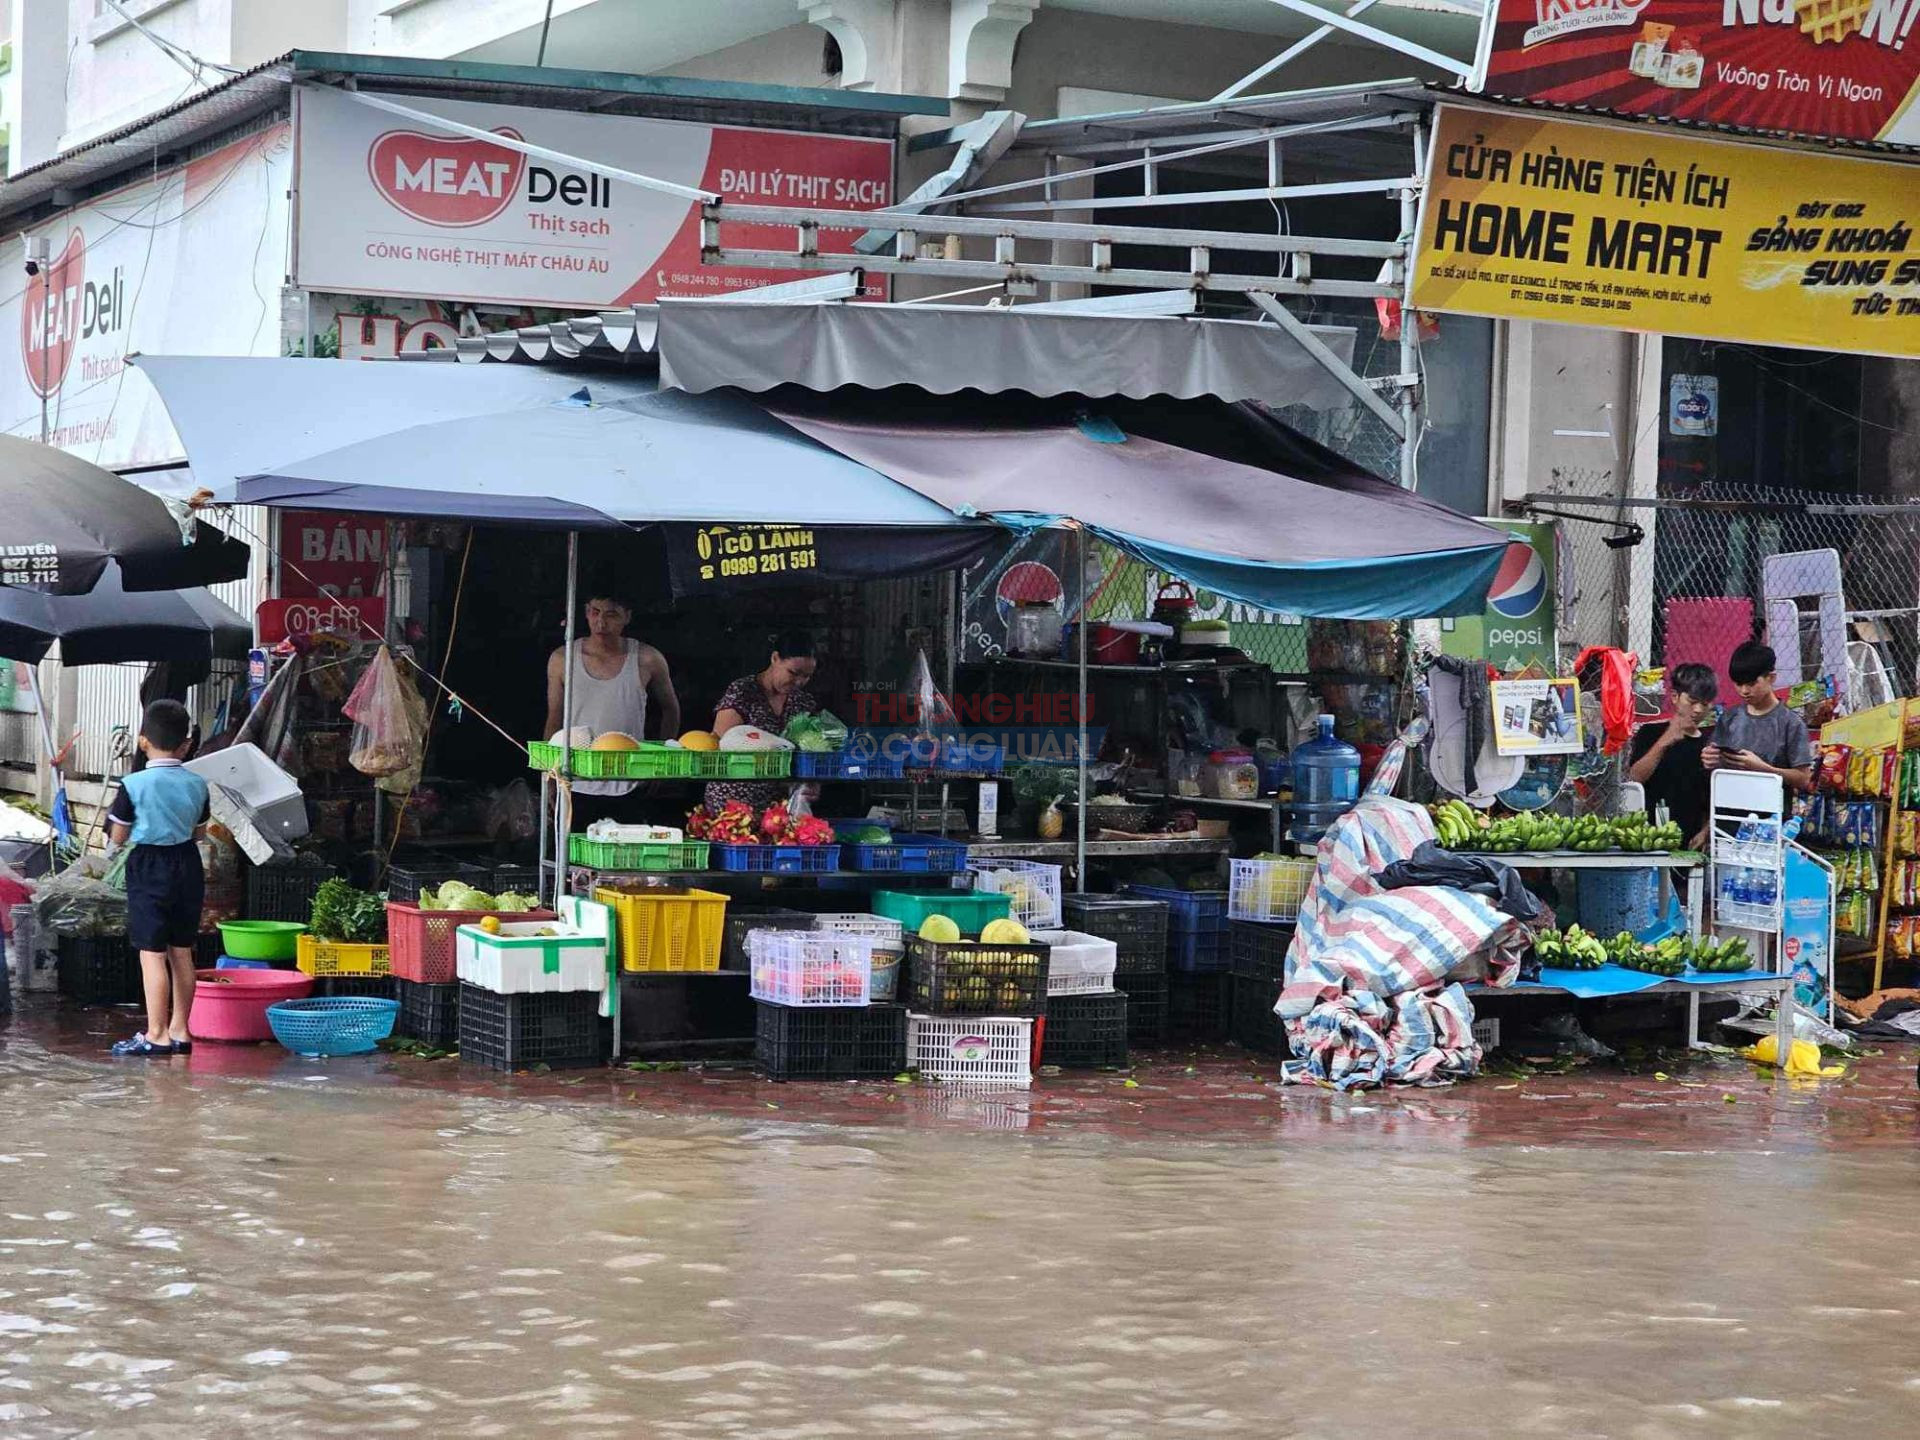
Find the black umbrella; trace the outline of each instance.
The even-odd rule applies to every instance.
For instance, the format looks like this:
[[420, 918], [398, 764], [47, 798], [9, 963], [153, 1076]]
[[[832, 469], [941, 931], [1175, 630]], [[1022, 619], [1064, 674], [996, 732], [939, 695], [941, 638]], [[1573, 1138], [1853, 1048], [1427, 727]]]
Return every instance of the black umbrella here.
[[128, 594], [124, 591], [119, 567], [110, 565], [94, 589], [85, 594], [63, 595], [0, 587], [0, 659], [39, 662], [58, 640], [64, 664], [80, 665], [143, 661], [205, 662], [213, 658], [243, 658], [251, 643], [252, 629], [243, 616], [201, 588]]
[[249, 547], [201, 521], [193, 521], [193, 543], [185, 542], [180, 523], [160, 498], [121, 477], [59, 449], [0, 434], [0, 588], [72, 595], [90, 592], [112, 559], [120, 562], [122, 587], [133, 592], [172, 591], [242, 578], [248, 572]]

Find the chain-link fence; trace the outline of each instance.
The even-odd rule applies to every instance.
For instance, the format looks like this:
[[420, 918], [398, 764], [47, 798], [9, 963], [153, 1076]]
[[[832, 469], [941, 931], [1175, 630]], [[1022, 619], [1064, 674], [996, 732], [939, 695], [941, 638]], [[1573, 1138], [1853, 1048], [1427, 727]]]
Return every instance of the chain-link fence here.
[[1555, 471], [1549, 489], [1526, 498], [1524, 518], [1560, 521], [1559, 640], [1567, 655], [1589, 643], [1632, 649], [1647, 667], [1694, 661], [1709, 664], [1722, 678], [1722, 701], [1735, 698], [1725, 678], [1727, 655], [1747, 638], [1763, 638], [1776, 652], [1781, 685], [1833, 677], [1844, 701], [1855, 708], [1915, 692], [1920, 667], [1920, 502], [1875, 501], [1826, 493], [1713, 483], [1648, 498], [1620, 497], [1611, 471]]

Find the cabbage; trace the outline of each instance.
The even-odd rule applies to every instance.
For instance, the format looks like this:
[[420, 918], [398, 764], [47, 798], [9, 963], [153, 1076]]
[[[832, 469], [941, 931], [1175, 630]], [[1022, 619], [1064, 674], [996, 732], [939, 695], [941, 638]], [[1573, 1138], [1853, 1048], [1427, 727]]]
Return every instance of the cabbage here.
[[494, 897], [494, 908], [501, 913], [523, 913], [537, 910], [540, 906], [538, 895], [524, 893], [504, 892]]
[[437, 908], [454, 911], [493, 911], [496, 907], [494, 897], [462, 881], [450, 879], [439, 887]]

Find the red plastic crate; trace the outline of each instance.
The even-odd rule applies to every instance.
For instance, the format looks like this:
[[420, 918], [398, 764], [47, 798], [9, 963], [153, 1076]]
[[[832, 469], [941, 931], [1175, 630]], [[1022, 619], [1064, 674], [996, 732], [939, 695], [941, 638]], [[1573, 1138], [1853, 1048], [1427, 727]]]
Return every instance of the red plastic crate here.
[[498, 914], [505, 920], [548, 921], [558, 919], [554, 911], [512, 912], [422, 910], [413, 902], [387, 902], [389, 965], [391, 975], [419, 984], [444, 984], [456, 981], [455, 931], [462, 925], [477, 923], [489, 914]]

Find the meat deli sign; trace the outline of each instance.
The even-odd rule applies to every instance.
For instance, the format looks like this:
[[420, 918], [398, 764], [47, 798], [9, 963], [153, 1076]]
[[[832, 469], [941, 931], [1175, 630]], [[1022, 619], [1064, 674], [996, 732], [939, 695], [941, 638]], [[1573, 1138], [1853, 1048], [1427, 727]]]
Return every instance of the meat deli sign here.
[[[308, 289], [368, 295], [429, 295], [454, 301], [592, 308], [650, 301], [664, 295], [716, 294], [804, 277], [805, 272], [701, 266], [698, 205], [587, 170], [534, 157], [510, 144], [406, 122], [325, 88], [298, 91], [295, 280]], [[815, 208], [875, 209], [891, 201], [893, 148], [888, 141], [414, 98], [409, 107], [555, 153], [593, 160], [738, 200]], [[858, 232], [821, 231], [821, 250], [848, 252]], [[744, 230], [728, 243], [791, 244], [791, 234], [754, 236]]]

